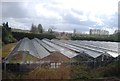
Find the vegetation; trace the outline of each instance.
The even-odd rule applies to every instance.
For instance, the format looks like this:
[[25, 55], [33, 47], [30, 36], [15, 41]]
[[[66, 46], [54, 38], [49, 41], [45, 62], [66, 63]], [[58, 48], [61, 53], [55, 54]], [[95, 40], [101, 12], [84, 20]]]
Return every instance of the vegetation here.
[[37, 28], [34, 24], [32, 24], [30, 32], [36, 34], [44, 33], [43, 32], [43, 28], [41, 24], [40, 25], [39, 23]]
[[104, 68], [104, 71], [103, 74], [104, 72], [103, 77], [111, 77], [115, 76], [120, 78], [120, 63], [116, 62], [112, 63], [108, 65]]
[[[51, 68], [43, 68], [39, 67], [37, 68], [32, 71], [27, 74], [29, 75], [24, 76], [24, 78], [29, 79], [50, 79], [48, 80], [53, 79], [51, 80], [56, 79], [70, 79], [70, 68], [68, 67], [60, 67], [55, 69]], [[34, 74], [34, 75], [33, 76], [33, 74]]]
[[[48, 33], [45, 33], [41, 24], [37, 24], [39, 25], [37, 26], [33, 24], [32, 23], [31, 29], [29, 33], [27, 32], [17, 32], [13, 31], [12, 33], [10, 26], [9, 28], [8, 21], [7, 23], [3, 23], [3, 27], [2, 25], [0, 28], [2, 28], [2, 38], [3, 36], [2, 40], [3, 44], [5, 44], [12, 43], [16, 41], [16, 39], [19, 40], [25, 37], [27, 37], [31, 39], [35, 37], [40, 38], [38, 39], [47, 38], [49, 39], [56, 38], [54, 34], [53, 34], [54, 32], [53, 31], [54, 27], [50, 27], [47, 32]], [[118, 33], [110, 35], [93, 35], [83, 34], [79, 35], [75, 34], [76, 30], [74, 28], [74, 36], [73, 34], [70, 38], [73, 40], [86, 40], [90, 41], [88, 40], [99, 41], [107, 41], [116, 42], [120, 42], [120, 33]]]
[[48, 33], [53, 33], [53, 32], [52, 28], [49, 28], [48, 31]]
[[[32, 39], [36, 37], [37, 38], [41, 39], [46, 38], [51, 39], [56, 38], [55, 35], [54, 36], [52, 32], [51, 34], [52, 29], [50, 32], [44, 32], [43, 28], [41, 24], [37, 24], [39, 25], [37, 26], [33, 24], [32, 24], [30, 32], [22, 32], [12, 31], [13, 37], [14, 37], [18, 40], [20, 40], [24, 38], [25, 37], [29, 37], [27, 38]], [[21, 31], [22, 31], [22, 30], [21, 29]]]
[[53, 34], [45, 33], [40, 34], [30, 33], [18, 32], [12, 32], [13, 36], [18, 40], [20, 40], [24, 38], [25, 37], [29, 37], [27, 38], [32, 39], [36, 37], [37, 38], [41, 39], [45, 38], [50, 39], [56, 38]]
[[16, 44], [17, 43], [12, 43], [10, 44], [4, 45], [2, 48], [2, 58], [4, 58], [9, 54], [11, 50]]
[[72, 41], [73, 40], [86, 40], [90, 41], [88, 40], [99, 41], [107, 41], [116, 42], [120, 42], [120, 33], [116, 33], [118, 34], [108, 35], [92, 35], [85, 34], [83, 35], [84, 34], [80, 35], [71, 36]]
[[13, 36], [11, 32], [11, 28], [9, 27], [8, 22], [4, 23], [3, 22], [2, 31], [2, 42], [6, 44], [15, 42], [16, 40]]
[[30, 32], [34, 33], [38, 33], [38, 31], [37, 27], [33, 24], [32, 24]]
[[43, 33], [43, 28], [41, 24], [38, 24], [38, 31], [39, 33]]
[[51, 34], [55, 32], [54, 30], [57, 29], [55, 27], [51, 25], [48, 29], [48, 31], [47, 32]]
[[90, 71], [85, 65], [73, 65], [71, 68], [71, 79], [90, 79], [91, 78]]
[[[119, 79], [120, 79], [120, 63], [119, 65], [117, 60], [116, 62], [114, 62], [110, 64], [109, 64], [106, 66], [95, 68], [91, 68], [86, 65], [82, 64], [78, 65], [72, 65], [71, 67], [67, 66], [63, 66], [62, 68], [62, 66], [58, 68], [52, 69], [54, 68], [42, 67], [38, 67], [26, 73], [23, 73], [16, 75], [16, 73], [14, 73], [10, 72], [12, 74], [8, 77], [6, 74], [9, 74], [9, 72], [7, 73], [7, 71], [4, 75], [3, 73], [4, 78], [8, 78], [11, 77], [13, 79], [17, 79], [18, 77], [18, 80], [20, 75], [21, 77], [19, 78], [24, 79], [53, 79], [51, 80], [56, 79], [67, 79], [82, 80], [88, 80], [88, 79], [92, 81], [94, 79], [99, 79], [97, 80], [104, 79], [111, 79], [106, 81], [118, 81], [120, 80], [115, 80], [116, 78]], [[112, 77], [114, 80], [111, 80]]]
[[110, 64], [109, 64], [106, 66], [95, 68], [90, 68], [85, 65], [81, 64], [82, 65], [78, 65], [72, 66], [71, 70], [72, 68], [71, 73], [71, 79], [98, 79], [103, 78], [101, 79], [107, 78], [116, 77], [120, 78], [120, 73], [119, 75], [120, 71], [120, 62], [119, 65], [117, 60], [116, 62], [114, 62]]

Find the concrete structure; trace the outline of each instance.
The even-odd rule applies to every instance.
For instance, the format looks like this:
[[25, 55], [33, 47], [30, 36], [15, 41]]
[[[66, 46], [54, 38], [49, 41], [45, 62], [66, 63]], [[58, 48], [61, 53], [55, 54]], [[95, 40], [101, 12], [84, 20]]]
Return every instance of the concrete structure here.
[[90, 29], [89, 33], [91, 34], [89, 35], [109, 35], [109, 31], [105, 30], [97, 29]]

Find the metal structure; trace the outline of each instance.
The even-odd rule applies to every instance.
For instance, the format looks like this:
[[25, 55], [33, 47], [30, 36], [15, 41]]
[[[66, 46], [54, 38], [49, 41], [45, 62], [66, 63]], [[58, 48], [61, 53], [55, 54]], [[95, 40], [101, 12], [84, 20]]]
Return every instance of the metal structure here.
[[51, 53], [55, 51], [59, 51], [58, 50], [54, 48], [51, 46], [50, 46], [37, 38], [34, 39], [47, 50]]
[[79, 55], [73, 51], [70, 50], [57, 45], [53, 43], [48, 40], [43, 39], [42, 41], [47, 44], [58, 50], [60, 51], [58, 52], [60, 52], [66, 56], [70, 58], [72, 58], [76, 56], [77, 55]]
[[[9, 62], [9, 61], [12, 57], [20, 52], [22, 52], [23, 60], [24, 61], [26, 54], [29, 54], [39, 59], [41, 59], [48, 56], [52, 53], [57, 51], [66, 56], [69, 58], [73, 58], [77, 56], [78, 54], [81, 58], [81, 56], [86, 56], [90, 57], [95, 58], [102, 56], [104, 56], [101, 58], [108, 57], [117, 57], [117, 53], [119, 53], [115, 50], [113, 50], [112, 47], [110, 47], [112, 49], [107, 48], [105, 48], [110, 45], [107, 45], [102, 45], [105, 44], [110, 44], [110, 43], [106, 43], [100, 42], [101, 45], [97, 46], [97, 43], [99, 42], [94, 42], [94, 43], [90, 41], [80, 41], [64, 40], [59, 40], [55, 39], [51, 40], [47, 39], [40, 40], [37, 38], [35, 38], [31, 40], [27, 38], [23, 38], [25, 39], [20, 40], [15, 47], [5, 59], [4, 61]], [[111, 45], [109, 46], [113, 45], [111, 43]], [[118, 47], [114, 48], [116, 49]], [[116, 45], [116, 43], [114, 44]], [[114, 45], [113, 47], [115, 47]]]
[[96, 50], [84, 47], [71, 41], [69, 41], [65, 43], [68, 44], [72, 46], [77, 47], [78, 50], [82, 50], [87, 54], [94, 58], [95, 58], [102, 54], [104, 52], [96, 51]]
[[[85, 42], [83, 41], [81, 42], [81, 41], [71, 41], [70, 39], [69, 41], [61, 41], [61, 42], [67, 43], [76, 46], [85, 50], [85, 52], [87, 52], [89, 54], [93, 52], [93, 54], [92, 54], [94, 56], [94, 54], [98, 55], [98, 56], [102, 54], [106, 53], [112, 56], [112, 57], [117, 57], [118, 56], [118, 51], [114, 50], [114, 49], [109, 49], [109, 47], [108, 48], [102, 47], [98, 45], [98, 46], [97, 45], [92, 45], [90, 44], [91, 41]], [[116, 47], [115, 49], [117, 48], [118, 45], [116, 45], [114, 47]], [[106, 46], [110, 46], [106, 44]], [[97, 56], [95, 57], [96, 58]], [[110, 44], [108, 43], [108, 44]], [[98, 42], [98, 41], [97, 41]], [[89, 44], [88, 43], [89, 43]], [[98, 43], [99, 44], [99, 43]]]
[[41, 59], [51, 54], [43, 47], [34, 39], [33, 39], [31, 40], [35, 48], [37, 53], [40, 58]]

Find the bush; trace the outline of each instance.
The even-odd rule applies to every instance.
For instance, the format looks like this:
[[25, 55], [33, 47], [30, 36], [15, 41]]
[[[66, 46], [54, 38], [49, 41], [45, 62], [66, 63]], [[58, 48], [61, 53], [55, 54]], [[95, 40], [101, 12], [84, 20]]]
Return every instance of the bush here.
[[16, 41], [16, 40], [13, 36], [11, 32], [11, 28], [9, 27], [7, 27], [9, 26], [4, 23], [3, 26], [1, 26], [0, 27], [2, 27], [2, 41], [4, 44], [12, 43]]
[[76, 66], [73, 65], [71, 68], [71, 79], [84, 79], [82, 80], [87, 79], [91, 79], [90, 70], [84, 65], [76, 65], [78, 66], [74, 65]]
[[104, 77], [111, 77], [115, 76], [120, 77], [120, 64], [118, 62], [114, 62], [116, 63], [113, 63], [109, 65], [106, 67], [105, 68], [103, 73]]
[[30, 39], [37, 38], [41, 39], [45, 38], [50, 39], [57, 38], [52, 34], [45, 33], [39, 34], [30, 33], [18, 32], [12, 32], [13, 36], [18, 40], [25, 38], [23, 37], [28, 37]]
[[116, 34], [110, 35], [81, 35], [71, 36], [71, 39], [74, 40], [87, 40], [90, 41], [88, 40], [97, 41], [107, 41], [116, 42], [120, 42], [120, 33]]

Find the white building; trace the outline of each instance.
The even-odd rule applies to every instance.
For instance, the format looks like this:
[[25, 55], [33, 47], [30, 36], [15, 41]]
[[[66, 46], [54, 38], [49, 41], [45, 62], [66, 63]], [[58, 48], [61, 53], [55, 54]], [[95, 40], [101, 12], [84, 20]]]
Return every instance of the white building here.
[[89, 35], [109, 35], [109, 31], [105, 30], [97, 29], [90, 29], [89, 33], [91, 34]]

